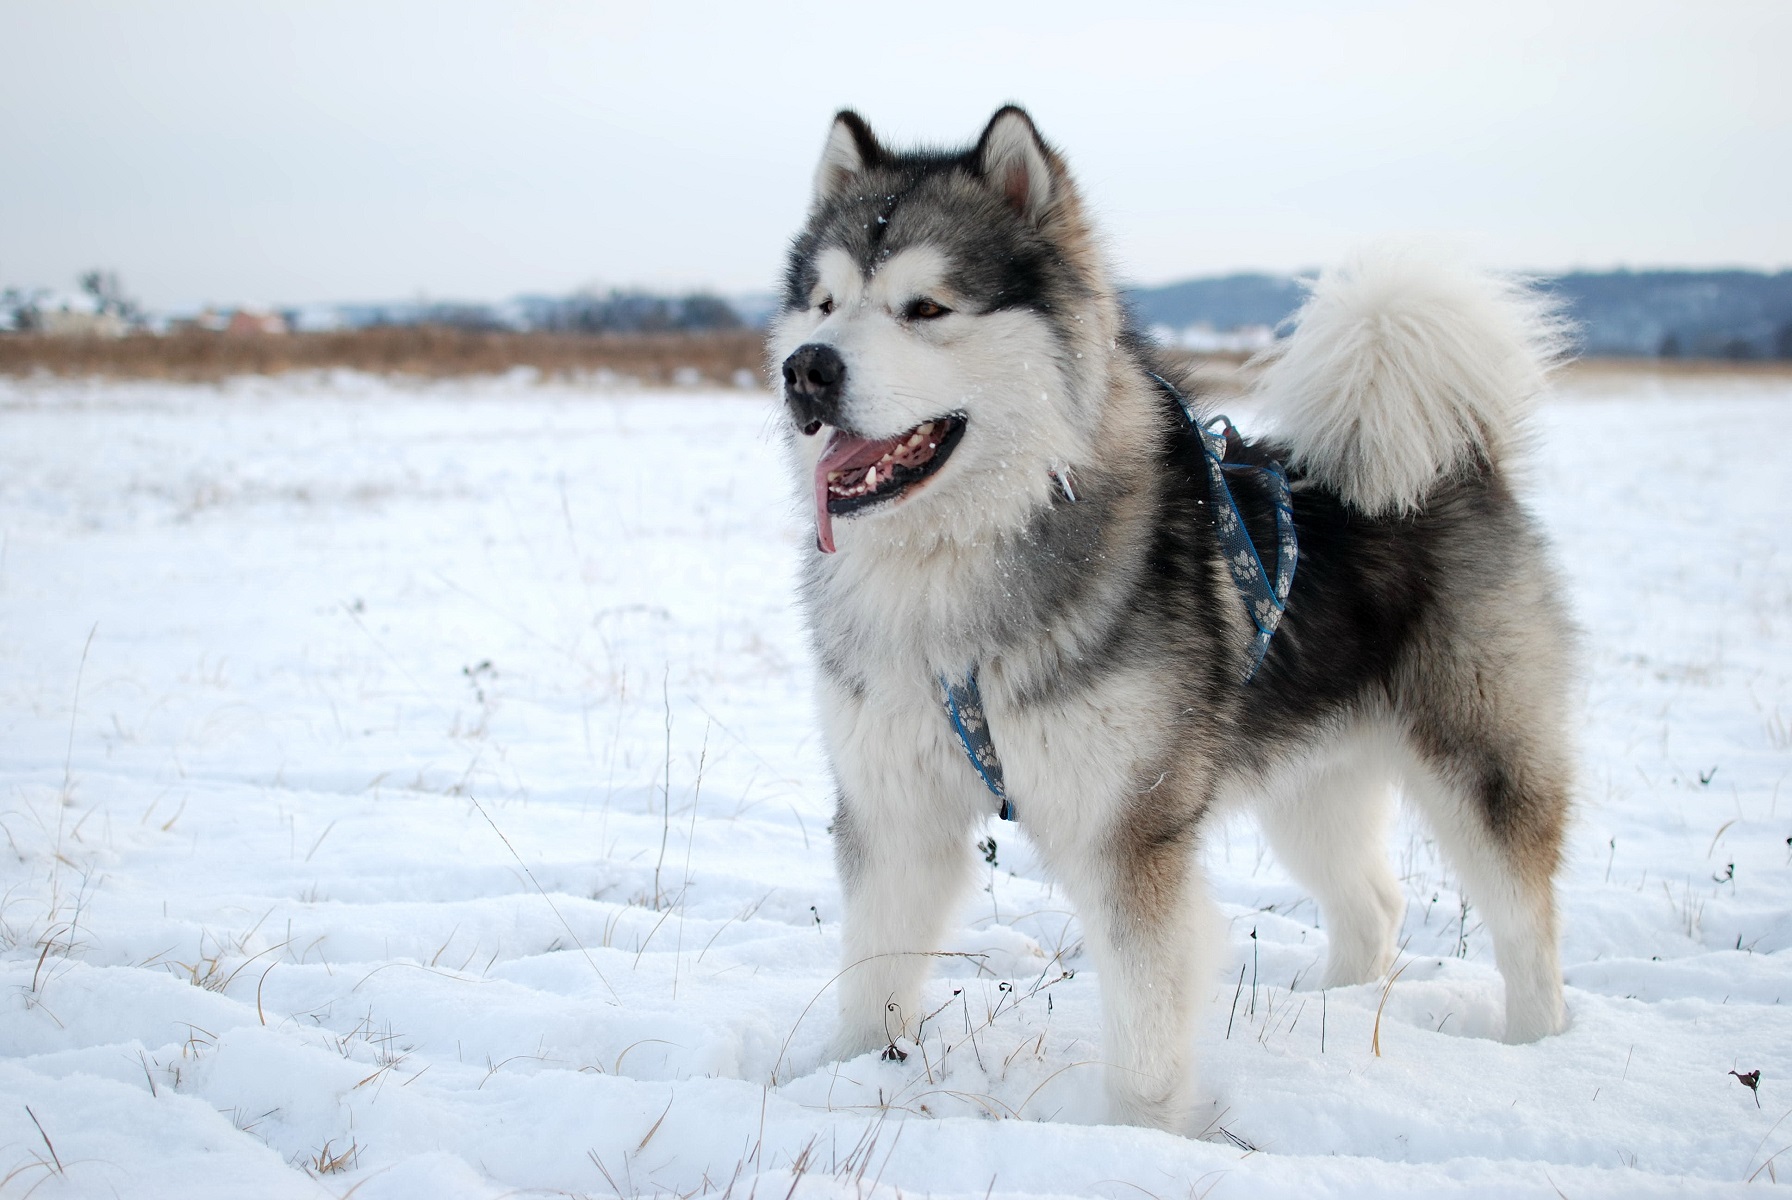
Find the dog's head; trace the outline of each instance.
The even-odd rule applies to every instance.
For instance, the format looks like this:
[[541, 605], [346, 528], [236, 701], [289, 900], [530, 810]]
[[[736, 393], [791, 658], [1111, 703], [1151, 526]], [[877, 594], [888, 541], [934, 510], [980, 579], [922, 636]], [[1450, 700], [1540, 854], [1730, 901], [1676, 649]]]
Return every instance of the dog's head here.
[[1119, 331], [1119, 310], [1068, 170], [1022, 109], [998, 110], [974, 145], [964, 152], [891, 152], [850, 110], [837, 115], [816, 172], [811, 216], [792, 247], [782, 302], [768, 345], [773, 369], [781, 376], [797, 471], [814, 504], [819, 549], [835, 551], [834, 517], [853, 517], [902, 538], [907, 520], [924, 520], [929, 528], [975, 532], [1024, 520], [1088, 448], [1099, 420], [1110, 350]]

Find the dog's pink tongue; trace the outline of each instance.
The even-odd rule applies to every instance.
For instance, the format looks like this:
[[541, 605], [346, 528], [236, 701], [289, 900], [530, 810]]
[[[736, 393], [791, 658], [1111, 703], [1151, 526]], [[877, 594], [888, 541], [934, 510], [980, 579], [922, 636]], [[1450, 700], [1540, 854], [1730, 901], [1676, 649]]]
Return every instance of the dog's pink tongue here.
[[831, 472], [849, 470], [870, 465], [883, 457], [900, 438], [870, 440], [836, 429], [815, 468], [813, 493], [816, 515], [817, 544], [824, 553], [836, 552], [828, 506], [828, 476]]

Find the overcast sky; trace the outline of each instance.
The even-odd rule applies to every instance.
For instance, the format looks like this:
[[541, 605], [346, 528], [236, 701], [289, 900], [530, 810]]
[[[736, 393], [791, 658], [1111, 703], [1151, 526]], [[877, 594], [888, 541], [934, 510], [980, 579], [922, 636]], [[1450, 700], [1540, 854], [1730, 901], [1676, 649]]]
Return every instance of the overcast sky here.
[[0, 0], [0, 284], [70, 287], [79, 269], [106, 265], [151, 305], [430, 297], [484, 299], [597, 285], [766, 290], [806, 203], [809, 179], [833, 110], [856, 106], [888, 140], [968, 141], [1001, 102], [1020, 101], [1070, 157], [1126, 278], [1151, 282], [1237, 269], [1290, 270], [1335, 261], [1351, 244], [1389, 233], [1444, 237], [1489, 266], [1534, 269], [1662, 265], [1792, 266], [1792, 3], [1788, 0], [1235, 3], [822, 4], [478, 3]]

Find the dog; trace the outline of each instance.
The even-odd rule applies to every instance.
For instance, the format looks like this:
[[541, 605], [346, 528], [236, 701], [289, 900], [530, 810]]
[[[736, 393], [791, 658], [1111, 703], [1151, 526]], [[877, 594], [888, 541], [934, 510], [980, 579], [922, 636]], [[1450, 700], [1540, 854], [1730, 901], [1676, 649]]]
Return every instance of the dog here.
[[1521, 286], [1398, 251], [1367, 255], [1321, 277], [1255, 386], [1273, 436], [1254, 440], [1217, 430], [1127, 315], [1065, 161], [1021, 108], [1005, 106], [963, 152], [890, 150], [854, 111], [836, 116], [815, 174], [808, 220], [793, 241], [767, 353], [783, 384], [789, 465], [817, 536], [800, 569], [800, 598], [818, 670], [818, 714], [838, 795], [833, 837], [844, 903], [837, 1059], [888, 1048], [914, 1032], [928, 962], [974, 882], [973, 832], [998, 811], [1015, 819], [1075, 905], [1102, 984], [1106, 1102], [1112, 1121], [1179, 1130], [1192, 1118], [1194, 1024], [1221, 946], [1199, 856], [1204, 829], [1233, 807], [1252, 809], [1277, 857], [1318, 902], [1329, 940], [1324, 986], [1368, 983], [1391, 967], [1404, 904], [1383, 844], [1396, 788], [1427, 820], [1489, 928], [1505, 986], [1506, 1040], [1527, 1042], [1565, 1027], [1553, 886], [1570, 805], [1573, 630], [1544, 540], [1513, 489], [1527, 414], [1566, 342], [1551, 307]]

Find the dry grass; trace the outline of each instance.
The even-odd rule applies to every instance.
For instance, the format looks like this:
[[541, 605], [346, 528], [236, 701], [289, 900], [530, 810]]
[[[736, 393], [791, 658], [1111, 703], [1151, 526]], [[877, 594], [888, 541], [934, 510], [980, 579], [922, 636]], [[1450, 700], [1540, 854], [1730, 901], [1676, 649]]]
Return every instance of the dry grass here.
[[[1557, 383], [1571, 386], [1575, 391], [1594, 393], [1632, 388], [1638, 380], [1727, 380], [1792, 381], [1792, 361], [1752, 361], [1634, 358], [1583, 358], [1572, 361], [1557, 377]], [[1218, 401], [1250, 391], [1262, 368], [1242, 355], [1199, 355], [1183, 351], [1165, 352], [1170, 366], [1185, 373], [1199, 392]]]
[[355, 1169], [358, 1165], [359, 1154], [362, 1148], [352, 1139], [349, 1147], [339, 1152], [333, 1152], [333, 1142], [328, 1142], [312, 1156], [306, 1158], [303, 1163], [304, 1169], [313, 1176], [339, 1173]]
[[[621, 334], [509, 333], [422, 326], [286, 335], [235, 335], [191, 329], [168, 337], [76, 338], [23, 335], [0, 335], [0, 376], [44, 373], [66, 377], [102, 377], [213, 382], [237, 375], [274, 375], [295, 371], [350, 369], [376, 374], [440, 378], [501, 374], [517, 368], [533, 368], [546, 378], [609, 376], [643, 386], [737, 385], [743, 371], [764, 382], [763, 334], [750, 330], [715, 333]], [[1580, 386], [1627, 382], [1637, 377], [1792, 379], [1792, 362], [1737, 362], [1717, 360], [1585, 359], [1570, 365], [1565, 376]], [[1220, 398], [1248, 391], [1259, 370], [1239, 354], [1202, 355], [1174, 350], [1164, 352], [1169, 365], [1206, 394]]]
[[763, 378], [763, 336], [754, 331], [693, 334], [599, 335], [489, 332], [425, 326], [286, 335], [235, 335], [194, 330], [163, 337], [136, 335], [120, 338], [65, 338], [30, 335], [0, 336], [0, 375], [27, 375], [41, 372], [68, 377], [150, 378], [210, 382], [238, 375], [273, 375], [287, 372], [340, 369], [431, 378], [499, 374], [518, 368], [535, 368], [546, 378], [609, 374], [645, 385], [736, 384], [741, 370]]
[[[1753, 361], [1635, 358], [1581, 358], [1568, 364], [1556, 379], [1579, 390], [1595, 391], [1627, 388], [1644, 379], [1739, 380], [1792, 381], [1792, 361]], [[1168, 351], [1165, 355], [1171, 366], [1188, 373], [1199, 391], [1220, 399], [1249, 391], [1262, 369], [1242, 355], [1198, 355], [1183, 351]]]
[[1772, 380], [1792, 379], [1792, 360], [1665, 359], [1647, 358], [1586, 358], [1577, 360], [1566, 369], [1568, 377], [1578, 382], [1608, 377], [1630, 379], [1646, 376], [1664, 378], [1754, 378]]
[[1202, 354], [1176, 349], [1167, 349], [1159, 352], [1172, 377], [1193, 390], [1196, 394], [1216, 400], [1242, 395], [1250, 390], [1261, 371], [1260, 366], [1252, 363], [1249, 355], [1229, 353]]
[[[189, 330], [165, 337], [78, 338], [25, 335], [0, 336], [0, 376], [45, 373], [57, 376], [216, 382], [234, 376], [339, 369], [430, 378], [496, 375], [521, 367], [537, 369], [544, 378], [586, 377], [605, 374], [643, 386], [738, 385], [742, 370], [765, 382], [763, 333], [751, 330], [716, 333], [620, 334], [508, 333], [423, 326], [285, 335], [245, 335]], [[1225, 396], [1246, 390], [1255, 373], [1240, 355], [1201, 355], [1169, 350], [1170, 366], [1194, 379], [1204, 391]]]

